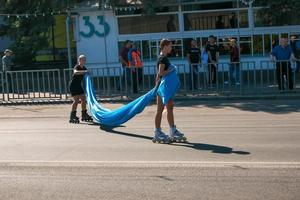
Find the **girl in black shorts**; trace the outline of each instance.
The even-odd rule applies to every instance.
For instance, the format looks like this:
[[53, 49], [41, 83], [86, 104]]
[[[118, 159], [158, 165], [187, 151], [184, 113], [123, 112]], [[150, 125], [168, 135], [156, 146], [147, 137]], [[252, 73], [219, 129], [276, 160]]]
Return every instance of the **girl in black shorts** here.
[[92, 117], [87, 114], [86, 101], [85, 93], [82, 84], [84, 77], [85, 73], [87, 73], [87, 68], [84, 66], [86, 62], [86, 58], [83, 54], [78, 57], [78, 63], [74, 68], [73, 72], [74, 72], [71, 80], [69, 84], [70, 92], [74, 100], [72, 105], [72, 109], [69, 122], [72, 123], [79, 123], [79, 119], [76, 115], [77, 106], [80, 101], [81, 103], [82, 113], [81, 117], [82, 116], [81, 120], [84, 121], [93, 121]]
[[[174, 122], [174, 116], [173, 111], [174, 105], [173, 100], [172, 98], [165, 102], [165, 106], [164, 104], [162, 98], [163, 98], [158, 92], [157, 97], [157, 109], [155, 119], [155, 126], [154, 133], [153, 142], [165, 143], [176, 142], [186, 142], [186, 138], [183, 133], [177, 130], [177, 129]], [[171, 73], [176, 69], [173, 69], [171, 64], [167, 56], [171, 53], [172, 47], [172, 43], [170, 40], [166, 39], [162, 39], [160, 43], [160, 47], [161, 51], [158, 59], [157, 66], [158, 72], [156, 78], [156, 85], [159, 85], [162, 78], [170, 73]], [[170, 129], [169, 131], [169, 135], [165, 134], [161, 129], [161, 125], [162, 115], [164, 108], [165, 107], [167, 108], [167, 118]], [[166, 86], [165, 90], [168, 90], [172, 88]]]

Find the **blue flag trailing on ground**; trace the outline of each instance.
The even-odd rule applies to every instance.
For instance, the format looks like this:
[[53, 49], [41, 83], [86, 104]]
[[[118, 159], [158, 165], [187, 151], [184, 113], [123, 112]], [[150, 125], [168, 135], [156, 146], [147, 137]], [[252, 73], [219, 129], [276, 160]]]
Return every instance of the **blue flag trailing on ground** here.
[[87, 75], [85, 77], [85, 86], [87, 98], [87, 102], [89, 106], [91, 114], [96, 122], [102, 125], [110, 126], [111, 127], [115, 127], [120, 125], [126, 122], [136, 115], [142, 112], [147, 105], [152, 101], [157, 93], [162, 99], [165, 106], [169, 100], [173, 98], [180, 84], [175, 67], [174, 66], [174, 71], [163, 77], [160, 84], [158, 88], [156, 87], [151, 90], [147, 93], [131, 102], [128, 104], [114, 110], [112, 110], [105, 108], [98, 103], [94, 92], [94, 88], [92, 82], [91, 77]]

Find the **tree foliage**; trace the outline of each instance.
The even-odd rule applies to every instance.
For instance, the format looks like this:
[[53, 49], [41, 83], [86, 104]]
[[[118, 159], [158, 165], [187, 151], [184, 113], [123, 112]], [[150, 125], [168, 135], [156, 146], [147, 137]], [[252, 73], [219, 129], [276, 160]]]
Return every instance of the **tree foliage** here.
[[295, 25], [299, 22], [300, 10], [300, 1], [298, 0], [256, 0], [255, 3], [256, 6], [261, 6], [265, 8], [260, 10], [259, 15], [266, 23], [273, 26], [280, 25]]
[[[34, 62], [37, 52], [43, 49], [48, 46], [49, 30], [55, 23], [54, 17], [51, 13], [58, 11], [64, 11], [70, 6], [78, 1], [42, 0], [0, 0], [1, 9], [0, 12], [7, 15], [2, 18], [4, 22], [0, 27], [0, 36], [8, 36], [13, 42], [11, 47], [15, 54], [15, 61], [16, 65], [29, 65]], [[25, 14], [31, 14], [27, 16]], [[9, 15], [10, 14], [16, 14], [14, 15]]]

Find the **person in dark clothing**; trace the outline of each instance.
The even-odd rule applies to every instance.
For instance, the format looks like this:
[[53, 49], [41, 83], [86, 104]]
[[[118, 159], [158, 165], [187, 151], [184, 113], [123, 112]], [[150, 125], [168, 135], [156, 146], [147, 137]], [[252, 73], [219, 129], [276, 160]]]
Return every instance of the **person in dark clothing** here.
[[280, 41], [280, 45], [276, 46], [272, 51], [272, 58], [276, 63], [276, 70], [278, 85], [279, 90], [284, 90], [284, 76], [285, 76], [287, 81], [288, 87], [291, 91], [293, 88], [293, 75], [291, 67], [290, 59], [294, 60], [294, 55], [292, 51], [292, 49], [290, 45], [288, 45], [288, 39], [286, 38], [281, 38]]
[[132, 44], [132, 42], [128, 40], [126, 40], [124, 46], [121, 51], [119, 56], [119, 60], [121, 61], [123, 72], [122, 80], [120, 84], [120, 90], [123, 87], [125, 87], [126, 90], [131, 87], [128, 86], [131, 85], [131, 70], [129, 68], [128, 53], [131, 48]]
[[[174, 116], [173, 112], [174, 104], [173, 99], [170, 99], [164, 106], [162, 98], [157, 92], [157, 109], [155, 117], [155, 127], [153, 141], [160, 141], [164, 143], [168, 143], [171, 142], [172, 138], [174, 138], [186, 140], [185, 136], [176, 128], [174, 120]], [[170, 73], [174, 70], [176, 69], [172, 69], [171, 64], [167, 56], [171, 53], [172, 47], [172, 42], [168, 39], [162, 39], [160, 42], [160, 50], [161, 50], [157, 63], [157, 67], [158, 71], [156, 77], [156, 86], [159, 86], [162, 78]], [[167, 109], [167, 117], [168, 123], [170, 128], [169, 135], [165, 134], [161, 129], [161, 125], [162, 115], [165, 105]]]
[[190, 68], [190, 89], [193, 90], [198, 88], [198, 67], [200, 63], [200, 58], [201, 52], [199, 48], [198, 49], [196, 40], [192, 40], [191, 42], [191, 46], [188, 52], [187, 56]]
[[300, 39], [297, 40], [297, 37], [294, 35], [292, 35], [290, 39], [290, 44], [292, 48], [293, 53], [296, 59], [296, 70], [294, 71], [299, 72], [300, 70]]
[[12, 56], [13, 52], [11, 50], [7, 49], [4, 52], [4, 56], [2, 58], [2, 64], [3, 82], [3, 86], [1, 87], [5, 87], [8, 86], [8, 92], [12, 91], [12, 85], [8, 83], [10, 83], [12, 79], [12, 74], [5, 72], [12, 71], [13, 69]]
[[79, 102], [81, 102], [82, 113], [82, 117], [81, 120], [84, 121], [93, 121], [92, 117], [87, 114], [87, 110], [85, 92], [82, 85], [83, 83], [84, 76], [87, 72], [87, 68], [84, 66], [86, 62], [86, 58], [83, 54], [78, 57], [78, 64], [76, 64], [73, 71], [73, 75], [69, 85], [70, 92], [74, 100], [72, 106], [69, 123], [79, 123], [79, 119], [76, 115], [77, 107]]
[[219, 48], [217, 44], [216, 43], [216, 38], [212, 35], [210, 35], [209, 38], [209, 42], [206, 47], [206, 52], [208, 53], [209, 59], [208, 66], [209, 84], [216, 84], [217, 66], [217, 65], [219, 58]]
[[240, 60], [239, 49], [236, 43], [236, 41], [235, 39], [231, 39], [230, 42], [230, 64], [229, 68], [230, 74], [230, 81], [233, 86], [235, 84], [238, 85], [240, 84]]
[[12, 69], [12, 65], [13, 67], [12, 60], [12, 54], [13, 52], [11, 50], [7, 49], [4, 52], [4, 56], [2, 58], [2, 71], [4, 72], [13, 70]]

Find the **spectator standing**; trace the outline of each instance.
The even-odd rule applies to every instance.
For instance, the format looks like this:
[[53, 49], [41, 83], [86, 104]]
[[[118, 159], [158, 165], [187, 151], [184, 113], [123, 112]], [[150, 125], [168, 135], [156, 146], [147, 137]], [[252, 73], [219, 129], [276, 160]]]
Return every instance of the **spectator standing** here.
[[240, 85], [240, 58], [239, 49], [236, 43], [236, 41], [235, 39], [231, 39], [230, 42], [230, 64], [229, 68], [230, 76], [230, 81], [232, 85], [237, 84], [235, 85]]
[[197, 46], [197, 44], [196, 40], [192, 40], [191, 43], [191, 45], [187, 55], [188, 60], [190, 68], [190, 89], [193, 90], [198, 88], [198, 67], [200, 63], [200, 54], [201, 54], [200, 50]]
[[[8, 83], [9, 83], [11, 78], [11, 74], [5, 73], [12, 70], [13, 70], [12, 55], [13, 52], [11, 50], [7, 49], [4, 52], [4, 56], [2, 58], [2, 67], [3, 77], [1, 77], [5, 80], [3, 82], [5, 87]], [[11, 89], [12, 88], [8, 88], [9, 92]], [[7, 83], [6, 81], [7, 79]]]
[[12, 54], [13, 52], [11, 50], [7, 49], [4, 52], [4, 56], [2, 58], [2, 71], [4, 72], [13, 70], [12, 69], [13, 64], [12, 61]]
[[216, 84], [216, 77], [217, 69], [217, 65], [219, 58], [219, 48], [216, 43], [216, 38], [212, 35], [210, 35], [209, 38], [209, 42], [206, 47], [206, 51], [208, 54], [208, 68], [209, 82], [210, 86], [212, 84]]
[[120, 60], [122, 65], [123, 73], [121, 84], [123, 87], [127, 88], [131, 83], [131, 72], [129, 68], [128, 53], [132, 45], [132, 42], [130, 40], [126, 40], [124, 44], [124, 46], [121, 51], [119, 56], [119, 60]]
[[133, 93], [138, 93], [138, 84], [139, 86], [142, 82], [143, 74], [143, 68], [142, 70], [143, 63], [141, 59], [141, 54], [136, 45], [133, 43], [131, 48], [128, 53], [129, 68], [130, 68], [132, 76], [132, 87]]
[[276, 46], [272, 51], [272, 60], [276, 62], [276, 70], [278, 85], [279, 90], [284, 90], [284, 76], [286, 77], [287, 83], [290, 90], [294, 89], [293, 88], [293, 76], [291, 66], [290, 59], [295, 59], [290, 45], [288, 45], [288, 39], [286, 38], [281, 38], [280, 41], [280, 45]]

